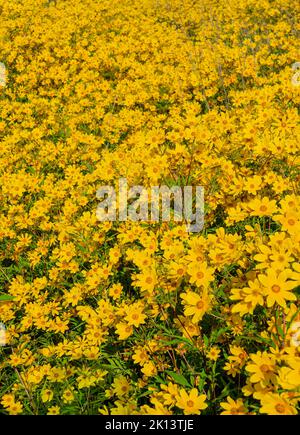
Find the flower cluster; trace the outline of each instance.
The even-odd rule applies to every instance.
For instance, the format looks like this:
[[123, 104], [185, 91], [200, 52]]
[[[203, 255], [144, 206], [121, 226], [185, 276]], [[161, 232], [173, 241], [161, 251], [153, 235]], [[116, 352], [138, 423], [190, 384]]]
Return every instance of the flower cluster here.
[[[0, 348], [0, 414], [295, 414], [299, 412], [300, 384], [300, 159], [299, 88], [291, 83], [292, 64], [299, 59], [300, 14], [297, 0], [101, 0], [23, 0], [0, 0], [1, 21], [0, 46], [2, 75], [0, 89], [0, 322], [5, 325], [5, 342]], [[205, 223], [202, 233], [189, 233], [181, 222], [98, 222], [96, 190], [101, 185], [115, 186], [122, 176], [132, 185], [205, 186]]]

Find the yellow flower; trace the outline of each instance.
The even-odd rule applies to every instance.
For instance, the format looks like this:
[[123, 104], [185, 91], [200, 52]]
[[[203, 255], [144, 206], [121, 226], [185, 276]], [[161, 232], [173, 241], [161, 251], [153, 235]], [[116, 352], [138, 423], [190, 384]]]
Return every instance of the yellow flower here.
[[54, 367], [49, 371], [48, 375], [48, 379], [52, 382], [62, 382], [65, 378], [66, 373], [64, 368]]
[[126, 314], [125, 319], [129, 325], [137, 327], [144, 323], [145, 323], [146, 316], [143, 312], [143, 306], [138, 303], [135, 303], [125, 308], [125, 310]]
[[275, 215], [274, 218], [276, 220], [282, 224], [282, 230], [286, 231], [291, 234], [294, 234], [299, 233], [300, 227], [300, 220], [299, 213], [296, 212], [292, 210], [291, 211], [287, 211], [284, 215]]
[[10, 393], [6, 394], [5, 394], [2, 396], [1, 403], [4, 407], [8, 407], [12, 404], [15, 403], [15, 398], [13, 394], [8, 394]]
[[192, 323], [198, 323], [209, 309], [211, 300], [210, 296], [206, 293], [204, 293], [200, 296], [201, 295], [191, 291], [182, 294], [181, 297], [183, 299], [184, 309], [184, 316], [192, 316]]
[[157, 278], [156, 273], [154, 269], [149, 267], [149, 268], [143, 270], [142, 273], [136, 275], [132, 285], [134, 285], [141, 288], [142, 291], [145, 292], [150, 295], [152, 294], [157, 284]]
[[64, 404], [65, 403], [71, 403], [74, 399], [75, 395], [74, 397], [74, 388], [69, 388], [64, 391], [62, 396]]
[[263, 291], [259, 282], [256, 278], [254, 281], [249, 281], [248, 283], [248, 287], [242, 289], [245, 294], [245, 302], [251, 302], [254, 307], [257, 305], [262, 305], [264, 304], [263, 295]]
[[116, 300], [120, 298], [122, 291], [123, 288], [121, 284], [115, 284], [111, 286], [109, 290], [109, 294], [112, 298]]
[[257, 175], [252, 176], [254, 177], [250, 177], [245, 180], [244, 185], [244, 190], [252, 194], [256, 194], [258, 190], [260, 190], [262, 186], [262, 180], [261, 176]]
[[228, 398], [227, 396], [227, 402], [222, 402], [221, 401], [220, 406], [225, 410], [221, 412], [221, 415], [243, 415], [247, 413], [247, 409], [243, 403], [242, 399], [237, 399], [236, 401], [234, 400], [229, 396]]
[[266, 216], [272, 216], [277, 210], [276, 202], [275, 200], [271, 200], [267, 197], [263, 197], [262, 199], [256, 198], [249, 203], [248, 205], [251, 210], [251, 215], [254, 216], [261, 216], [259, 217]]
[[194, 388], [188, 393], [183, 389], [180, 389], [176, 404], [176, 406], [183, 410], [185, 415], [196, 414], [200, 414], [200, 411], [206, 409], [208, 405], [205, 403], [206, 397], [206, 395], [204, 394], [199, 395], [198, 389]]
[[300, 387], [300, 366], [298, 362], [298, 366], [294, 369], [289, 367], [281, 367], [278, 372], [278, 377], [277, 379], [280, 386], [286, 390], [294, 390]]
[[164, 405], [169, 406], [169, 405], [173, 406], [176, 404], [179, 393], [179, 390], [178, 385], [169, 382], [168, 385], [164, 385], [164, 384], [161, 385], [162, 395], [164, 403]]
[[137, 348], [132, 356], [132, 358], [135, 364], [139, 364], [143, 365], [144, 364], [149, 360], [149, 356], [146, 349], [144, 348], [139, 348], [141, 347]]
[[208, 267], [206, 263], [203, 263], [194, 262], [190, 263], [187, 270], [190, 276], [190, 284], [194, 284], [198, 287], [203, 286], [201, 287], [207, 288], [209, 285], [214, 279], [213, 272], [214, 272], [212, 268]]
[[91, 372], [87, 369], [83, 369], [81, 373], [77, 378], [78, 387], [79, 389], [86, 388], [90, 387], [96, 384], [97, 382], [98, 381], [96, 376]]
[[213, 361], [217, 361], [219, 357], [220, 353], [220, 349], [218, 347], [214, 346], [212, 346], [209, 350], [206, 355], [208, 359], [212, 360]]
[[170, 415], [172, 414], [170, 410], [163, 405], [157, 398], [152, 398], [151, 401], [151, 405], [152, 403], [153, 407], [147, 405], [143, 405], [140, 409], [142, 415]]
[[284, 271], [277, 273], [273, 269], [269, 269], [266, 274], [262, 274], [258, 276], [258, 278], [263, 287], [263, 290], [266, 296], [267, 302], [267, 307], [272, 307], [276, 303], [282, 307], [286, 307], [286, 300], [291, 301], [296, 299], [296, 295], [290, 292], [291, 289], [295, 288], [295, 283], [292, 281], [288, 281], [289, 275], [286, 271]]
[[127, 395], [130, 390], [130, 381], [129, 383], [125, 376], [118, 376], [120, 377], [115, 378], [113, 384], [112, 383], [113, 393], [115, 394], [119, 397], [121, 397], [125, 395]]
[[130, 336], [132, 335], [133, 331], [133, 326], [128, 324], [129, 323], [121, 322], [116, 325], [116, 332], [118, 335], [120, 340], [125, 340]]
[[10, 415], [14, 415], [21, 414], [23, 410], [23, 406], [22, 406], [21, 402], [18, 401], [11, 404], [7, 407], [7, 409]]
[[296, 409], [292, 405], [288, 403], [288, 401], [278, 394], [268, 393], [261, 398], [261, 405], [260, 412], [261, 414], [276, 415], [296, 415], [297, 413]]
[[58, 406], [53, 406], [49, 408], [48, 409], [47, 415], [59, 415], [60, 413], [60, 407]]
[[268, 352], [261, 352], [259, 351], [255, 354], [250, 354], [251, 361], [246, 365], [246, 370], [251, 373], [250, 380], [252, 383], [262, 382], [265, 384], [276, 377], [275, 374], [276, 369], [275, 366], [275, 357], [272, 355], [266, 353]]
[[46, 389], [42, 391], [41, 396], [42, 400], [44, 403], [52, 400], [53, 396], [53, 391], [49, 389]]
[[155, 375], [157, 373], [157, 369], [155, 365], [152, 361], [147, 361], [143, 366], [141, 370], [141, 371], [146, 377], [150, 377]]

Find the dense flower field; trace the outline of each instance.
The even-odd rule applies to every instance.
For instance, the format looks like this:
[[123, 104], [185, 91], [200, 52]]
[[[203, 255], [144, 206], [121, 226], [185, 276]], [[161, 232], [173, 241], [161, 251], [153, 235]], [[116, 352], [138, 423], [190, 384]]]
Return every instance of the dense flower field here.
[[[300, 126], [299, 121], [300, 87], [292, 83], [294, 62], [300, 61], [300, 6], [298, 0], [0, 0], [0, 60], [6, 67], [6, 84], [0, 84], [0, 319], [6, 330], [0, 353], [0, 414], [297, 414], [300, 402]], [[98, 186], [115, 184], [123, 176], [133, 185], [202, 185], [205, 190], [205, 225], [200, 233], [187, 233], [184, 223], [98, 222], [96, 215]]]

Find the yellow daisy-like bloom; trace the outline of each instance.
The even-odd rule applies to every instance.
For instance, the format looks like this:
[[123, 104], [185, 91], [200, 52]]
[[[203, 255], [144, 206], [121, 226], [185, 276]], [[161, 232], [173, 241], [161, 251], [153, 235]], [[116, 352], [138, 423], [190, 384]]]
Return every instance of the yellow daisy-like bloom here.
[[133, 304], [133, 305], [126, 308], [125, 307], [126, 314], [125, 319], [129, 325], [137, 327], [144, 323], [145, 323], [146, 316], [143, 312], [143, 306], [142, 306], [138, 304]]
[[155, 375], [157, 373], [157, 369], [154, 363], [155, 362], [149, 361], [145, 363], [142, 368], [141, 371], [146, 377], [150, 377]]
[[21, 402], [17, 401], [17, 402], [12, 403], [7, 409], [10, 415], [14, 415], [21, 414], [23, 410], [23, 407]]
[[262, 397], [261, 402], [260, 414], [277, 415], [296, 415], [297, 411], [294, 406], [289, 403], [285, 398], [278, 394], [268, 393]]
[[185, 415], [196, 414], [200, 414], [201, 412], [200, 411], [205, 409], [207, 408], [207, 404], [205, 403], [206, 397], [206, 395], [204, 394], [199, 395], [198, 389], [194, 388], [188, 393], [183, 389], [180, 389], [179, 393], [179, 397], [177, 399], [176, 406], [183, 410]]
[[196, 262], [190, 264], [187, 269], [190, 276], [190, 284], [194, 284], [198, 287], [202, 286], [206, 289], [210, 283], [214, 280], [213, 272], [212, 268], [208, 267], [206, 263], [200, 263]]
[[141, 291], [146, 292], [146, 293], [151, 295], [153, 293], [154, 289], [157, 284], [157, 279], [155, 271], [151, 268], [146, 268], [148, 269], [144, 269], [142, 273], [136, 275], [135, 279], [133, 283], [136, 286], [141, 288]]
[[258, 278], [263, 287], [263, 290], [266, 296], [267, 302], [267, 307], [272, 307], [276, 303], [282, 307], [286, 307], [286, 300], [291, 301], [296, 300], [296, 295], [290, 292], [291, 289], [295, 288], [295, 282], [288, 280], [289, 276], [287, 272], [283, 271], [279, 273], [272, 269], [268, 269], [266, 274], [262, 274], [258, 276]]
[[58, 406], [53, 406], [49, 408], [47, 414], [48, 415], [59, 415], [60, 413], [60, 407]]
[[300, 227], [300, 220], [299, 213], [292, 211], [288, 211], [283, 215], [276, 215], [274, 218], [282, 224], [282, 229], [286, 231], [290, 234], [292, 234], [299, 233]]
[[138, 347], [140, 348], [137, 348], [132, 356], [132, 358], [135, 364], [139, 364], [143, 365], [144, 364], [149, 360], [149, 356], [146, 349], [142, 347]]
[[75, 397], [74, 394], [74, 388], [69, 388], [64, 391], [62, 396], [64, 404], [65, 403], [71, 403], [73, 402]]
[[192, 323], [198, 323], [209, 309], [211, 305], [211, 297], [206, 293], [200, 296], [201, 295], [191, 291], [182, 294], [181, 297], [183, 299], [184, 309], [184, 316], [192, 316]]
[[53, 396], [53, 391], [49, 389], [46, 389], [42, 391], [41, 396], [42, 400], [44, 403], [52, 400]]
[[251, 382], [255, 383], [259, 382], [266, 383], [271, 380], [275, 378], [275, 370], [276, 370], [275, 366], [276, 360], [274, 356], [263, 352], [263, 353], [259, 351], [255, 354], [250, 354], [251, 362], [246, 365], [246, 370], [251, 373], [250, 380]]
[[15, 402], [15, 398], [13, 394], [4, 394], [1, 399], [1, 403], [4, 407], [8, 407]]
[[257, 279], [253, 280], [255, 281], [249, 281], [248, 283], [248, 287], [242, 289], [245, 295], [245, 299], [244, 299], [246, 303], [251, 303], [253, 308], [257, 305], [264, 305], [263, 292], [262, 286], [261, 285]]
[[133, 332], [133, 326], [125, 322], [121, 322], [116, 325], [116, 332], [118, 335], [120, 340], [124, 340], [128, 338]]
[[298, 361], [298, 367], [296, 362], [294, 362], [294, 366], [296, 365], [296, 367], [295, 368], [287, 367], [281, 367], [278, 372], [278, 378], [277, 378], [279, 385], [283, 387], [286, 390], [295, 390], [300, 387], [300, 365]]
[[115, 377], [113, 384], [112, 383], [113, 392], [119, 397], [123, 397], [121, 396], [127, 395], [130, 390], [131, 386], [130, 383], [125, 376], [120, 376], [116, 378]]
[[174, 406], [176, 403], [178, 397], [179, 391], [178, 385], [169, 382], [168, 385], [161, 385], [161, 388], [163, 392], [162, 395], [164, 402], [164, 404], [168, 406], [169, 405]]
[[251, 214], [253, 216], [261, 216], [259, 217], [266, 216], [272, 216], [277, 210], [276, 202], [275, 200], [271, 200], [267, 197], [264, 197], [260, 199], [256, 198], [249, 203], [249, 208], [251, 208], [252, 209]]
[[219, 357], [220, 353], [220, 349], [218, 347], [214, 346], [210, 348], [206, 355], [207, 357], [208, 358], [213, 361], [217, 361]]
[[227, 402], [221, 402], [220, 405], [224, 411], [221, 412], [221, 415], [243, 415], [247, 413], [247, 409], [243, 403], [242, 399], [233, 400], [231, 397], [227, 397]]

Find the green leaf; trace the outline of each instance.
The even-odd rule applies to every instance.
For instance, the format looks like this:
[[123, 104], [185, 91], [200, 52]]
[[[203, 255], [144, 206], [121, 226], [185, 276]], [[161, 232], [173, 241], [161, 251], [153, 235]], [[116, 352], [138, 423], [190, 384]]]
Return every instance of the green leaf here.
[[168, 375], [172, 377], [176, 383], [177, 383], [183, 386], [187, 387], [191, 387], [190, 383], [187, 380], [183, 375], [170, 371], [167, 370]]
[[0, 302], [3, 301], [10, 301], [14, 300], [14, 297], [10, 295], [8, 295], [2, 294], [4, 295], [0, 295]]
[[206, 375], [207, 377], [205, 370], [203, 369], [200, 374], [200, 379], [198, 387], [200, 391], [202, 391], [206, 383]]
[[166, 384], [166, 381], [159, 376], [157, 374], [154, 378], [155, 380], [162, 384]]
[[207, 336], [205, 335], [204, 334], [203, 339], [204, 343], [207, 348], [209, 345], [209, 340]]

